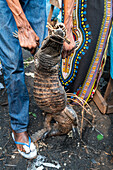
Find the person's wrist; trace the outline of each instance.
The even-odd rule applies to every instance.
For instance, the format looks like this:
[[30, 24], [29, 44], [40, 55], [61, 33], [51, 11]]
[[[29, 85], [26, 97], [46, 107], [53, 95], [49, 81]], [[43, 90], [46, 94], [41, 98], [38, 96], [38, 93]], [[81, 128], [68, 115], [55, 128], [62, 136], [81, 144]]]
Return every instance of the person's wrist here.
[[69, 24], [65, 23], [67, 24], [64, 23], [66, 29], [66, 33], [67, 32], [71, 33], [69, 32], [72, 31], [73, 25], [74, 24], [68, 23]]
[[19, 13], [21, 14], [19, 15], [14, 16], [16, 22], [17, 28], [27, 27], [26, 26], [28, 27], [30, 25], [27, 19], [26, 18], [25, 14], [22, 12], [23, 13]]

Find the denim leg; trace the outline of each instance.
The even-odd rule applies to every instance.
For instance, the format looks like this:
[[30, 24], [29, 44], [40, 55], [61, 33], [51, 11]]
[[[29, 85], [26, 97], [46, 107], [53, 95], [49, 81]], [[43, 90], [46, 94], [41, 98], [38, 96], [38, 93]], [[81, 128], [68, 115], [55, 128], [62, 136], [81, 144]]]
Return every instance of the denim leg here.
[[[27, 89], [25, 83], [24, 71], [22, 54], [22, 50], [17, 39], [12, 36], [12, 31], [13, 33], [17, 29], [15, 21], [11, 12], [5, 0], [0, 0], [0, 58], [2, 63], [4, 75], [4, 80], [6, 85], [8, 96], [9, 109], [9, 113], [11, 117], [11, 128], [17, 132], [22, 132], [27, 130], [28, 123], [29, 119], [29, 98]], [[46, 14], [46, 0], [21, 0], [21, 3], [24, 11], [28, 20], [40, 39], [40, 46], [43, 39], [47, 36], [46, 21], [47, 21]]]
[[22, 50], [17, 39], [13, 37], [12, 32], [13, 32], [18, 29], [17, 28], [14, 19], [10, 10], [5, 0], [0, 0], [0, 57], [2, 64], [3, 68], [4, 80], [6, 85], [8, 96], [9, 109], [9, 113], [11, 118], [11, 125], [12, 129], [19, 133], [20, 132], [26, 131], [27, 129], [29, 118], [29, 98], [27, 89], [25, 83], [24, 69], [23, 65]]
[[23, 5], [23, 9], [28, 20], [31, 26], [38, 36], [39, 38], [40, 47], [41, 45], [41, 44], [44, 38], [47, 36], [48, 32], [46, 25], [47, 25], [46, 7], [46, 0], [22, 0], [22, 2], [25, 2], [25, 5]]

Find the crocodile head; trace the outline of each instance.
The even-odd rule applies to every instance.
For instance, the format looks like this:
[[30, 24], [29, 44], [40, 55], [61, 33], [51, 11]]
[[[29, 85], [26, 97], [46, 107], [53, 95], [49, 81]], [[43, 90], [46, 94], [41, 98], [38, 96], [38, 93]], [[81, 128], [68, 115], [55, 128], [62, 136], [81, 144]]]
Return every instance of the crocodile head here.
[[36, 54], [34, 58], [35, 58], [35, 65], [37, 68], [37, 66], [47, 70], [52, 70], [50, 69], [60, 63], [61, 57], [61, 55], [63, 47], [64, 38], [66, 34], [64, 30], [64, 27], [56, 27], [52, 29], [51, 35], [47, 36], [42, 43], [42, 46], [41, 47]]

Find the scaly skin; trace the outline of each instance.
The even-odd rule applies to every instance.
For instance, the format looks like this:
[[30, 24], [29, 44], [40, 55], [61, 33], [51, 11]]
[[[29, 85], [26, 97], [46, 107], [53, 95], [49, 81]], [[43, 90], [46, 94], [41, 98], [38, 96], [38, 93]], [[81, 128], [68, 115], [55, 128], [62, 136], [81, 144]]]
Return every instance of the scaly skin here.
[[[61, 59], [61, 55], [63, 46], [63, 40], [65, 33], [62, 31], [66, 29], [61, 28], [63, 27], [59, 28], [57, 26], [57, 29], [55, 29], [53, 34], [46, 38], [43, 43], [42, 46], [36, 54], [34, 58], [35, 58], [35, 70], [34, 91], [34, 96], [37, 103], [41, 110], [45, 111], [45, 116], [44, 129], [35, 133], [36, 134], [32, 135], [32, 140], [35, 141], [40, 140], [38, 139], [44, 138], [48, 136], [59, 135], [67, 134], [72, 128], [73, 125], [73, 127], [77, 127], [78, 121], [76, 113], [72, 107], [68, 104], [67, 103], [67, 96], [65, 91], [59, 80], [58, 73], [59, 64]], [[55, 123], [51, 126], [51, 120], [54, 119]], [[60, 27], [60, 23], [59, 26]]]

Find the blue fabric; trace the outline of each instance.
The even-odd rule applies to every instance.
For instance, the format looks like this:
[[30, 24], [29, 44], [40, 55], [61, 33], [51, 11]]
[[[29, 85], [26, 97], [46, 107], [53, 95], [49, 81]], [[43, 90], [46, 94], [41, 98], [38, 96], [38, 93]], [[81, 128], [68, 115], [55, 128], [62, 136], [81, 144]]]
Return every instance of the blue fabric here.
[[[8, 6], [6, 0], [0, 0], [0, 59], [2, 64], [4, 76], [4, 80], [6, 85], [8, 96], [9, 109], [9, 113], [11, 117], [11, 125], [12, 129], [19, 133], [27, 130], [27, 128], [29, 120], [29, 97], [25, 82], [24, 68], [23, 63], [22, 50], [19, 43], [18, 39], [14, 38], [12, 32], [18, 31], [16, 25], [14, 18], [11, 11]], [[46, 28], [45, 30], [46, 24], [46, 0], [21, 0], [21, 2], [22, 6], [27, 18], [35, 32], [36, 32], [40, 39], [40, 46], [42, 41], [45, 37], [47, 33]]]
[[14, 144], [25, 145], [30, 148], [31, 142], [31, 138], [29, 136], [29, 145], [25, 143], [14, 141], [16, 143]]
[[[59, 19], [58, 20], [60, 23], [61, 21], [61, 16], [59, 15], [60, 11], [60, 9], [56, 7], [54, 7], [54, 8], [51, 20]], [[50, 11], [51, 3], [50, 5], [50, 0], [46, 0], [46, 8], [47, 18], [48, 16]]]
[[113, 80], [113, 26], [112, 24], [112, 29], [109, 42], [108, 50], [108, 54], [110, 57], [110, 75]]

